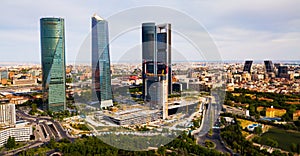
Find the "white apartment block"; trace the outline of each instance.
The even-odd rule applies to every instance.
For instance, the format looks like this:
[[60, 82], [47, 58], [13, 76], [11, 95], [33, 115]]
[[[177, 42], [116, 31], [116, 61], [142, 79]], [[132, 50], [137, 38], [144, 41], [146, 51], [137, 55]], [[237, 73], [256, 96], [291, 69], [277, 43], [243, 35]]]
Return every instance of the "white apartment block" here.
[[11, 137], [15, 138], [15, 141], [26, 141], [30, 140], [30, 135], [32, 135], [32, 126], [27, 124], [29, 123], [28, 122], [20, 121], [16, 122], [16, 117], [15, 104], [7, 103], [0, 103], [0, 147], [4, 145], [7, 141], [9, 137]]
[[14, 140], [20, 142], [25, 141], [29, 141], [30, 139], [30, 135], [32, 135], [32, 127], [31, 125], [27, 125], [23, 123], [19, 123], [21, 124], [16, 124], [16, 127], [12, 128], [8, 128], [6, 129], [0, 130], [0, 147], [4, 145], [7, 141], [10, 136], [16, 139]]
[[0, 128], [3, 128], [14, 127], [16, 123], [16, 117], [15, 104], [8, 103], [2, 104], [4, 103], [0, 104]]

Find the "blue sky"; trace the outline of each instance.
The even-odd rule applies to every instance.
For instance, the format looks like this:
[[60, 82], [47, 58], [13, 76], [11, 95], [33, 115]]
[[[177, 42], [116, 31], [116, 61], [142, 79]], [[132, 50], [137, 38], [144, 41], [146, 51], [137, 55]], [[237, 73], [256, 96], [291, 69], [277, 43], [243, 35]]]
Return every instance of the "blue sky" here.
[[[88, 1], [70, 0], [53, 0], [49, 1], [43, 0], [36, 1], [30, 0], [23, 1], [11, 0], [2, 0], [0, 3], [1, 17], [0, 34], [0, 62], [40, 62], [40, 50], [39, 19], [42, 17], [61, 17], [65, 18], [66, 24], [66, 57], [68, 63], [73, 63], [90, 31], [90, 18], [95, 12], [104, 18], [109, 18], [115, 14], [131, 8], [147, 6], [159, 6], [171, 8], [191, 17], [196, 20], [204, 26], [214, 41], [223, 60], [238, 60], [251, 59], [260, 60], [264, 59], [283, 60], [300, 60], [300, 1], [296, 0], [266, 0], [262, 1], [258, 0], [246, 1], [231, 0], [223, 1], [198, 0], [184, 1], [169, 0], [161, 1], [155, 0], [144, 2], [133, 0]], [[139, 31], [138, 29], [124, 35], [111, 46], [111, 57], [113, 61], [118, 61], [127, 51], [139, 51], [138, 45], [140, 40]], [[186, 59], [199, 59], [199, 57], [195, 57], [193, 53], [193, 47], [188, 48], [183, 39], [178, 36], [174, 35], [173, 45], [178, 52], [174, 59], [180, 59], [182, 54]], [[128, 55], [133, 53], [127, 52]]]

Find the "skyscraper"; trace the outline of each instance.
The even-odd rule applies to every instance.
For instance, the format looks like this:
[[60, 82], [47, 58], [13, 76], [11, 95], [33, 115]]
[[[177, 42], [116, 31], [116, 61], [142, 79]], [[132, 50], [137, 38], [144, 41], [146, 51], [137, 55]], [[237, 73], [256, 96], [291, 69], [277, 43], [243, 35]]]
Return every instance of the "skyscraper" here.
[[106, 107], [113, 106], [112, 95], [111, 80], [110, 61], [109, 44], [108, 23], [108, 22], [97, 15], [95, 14], [92, 18], [92, 71], [93, 83], [96, 93], [98, 99], [100, 103], [100, 108]]
[[171, 93], [172, 89], [171, 61], [171, 25], [167, 24], [155, 25], [155, 23], [143, 23], [142, 26], [142, 69], [143, 87], [142, 92], [143, 90], [143, 96], [144, 100], [150, 102], [152, 108], [158, 108], [162, 105], [163, 113], [163, 118], [166, 118], [167, 114], [167, 102], [168, 94]]
[[288, 77], [285, 75], [288, 75], [288, 66], [279, 66], [278, 71], [278, 77]]
[[273, 64], [271, 60], [265, 60], [264, 62], [266, 71], [267, 73], [274, 72], [274, 68]]
[[172, 78], [171, 59], [171, 24], [161, 24], [157, 26], [157, 57], [158, 67], [158, 71], [162, 71], [161, 69], [159, 64], [162, 64], [166, 66], [166, 67], [163, 67], [163, 69], [166, 68], [165, 71], [163, 71], [165, 74], [167, 74], [168, 80], [168, 94], [171, 94], [172, 92]]
[[65, 61], [65, 40], [64, 19], [62, 18], [41, 18], [40, 21], [41, 48], [41, 57], [43, 77], [42, 83], [43, 91], [43, 97], [44, 109], [56, 112], [59, 111], [64, 111], [66, 108], [66, 104], [65, 81], [65, 66], [66, 68]]
[[156, 42], [157, 38], [156, 27], [155, 23], [143, 23], [142, 26], [142, 74], [143, 84], [142, 88], [143, 98], [148, 101], [149, 99], [150, 101], [150, 95], [148, 89], [152, 82], [147, 78], [151, 75], [156, 75], [157, 73], [157, 64], [154, 62], [158, 62], [156, 60]]
[[243, 71], [245, 72], [248, 71], [246, 72], [251, 73], [251, 69], [253, 61], [252, 60], [249, 60], [245, 61], [245, 62]]

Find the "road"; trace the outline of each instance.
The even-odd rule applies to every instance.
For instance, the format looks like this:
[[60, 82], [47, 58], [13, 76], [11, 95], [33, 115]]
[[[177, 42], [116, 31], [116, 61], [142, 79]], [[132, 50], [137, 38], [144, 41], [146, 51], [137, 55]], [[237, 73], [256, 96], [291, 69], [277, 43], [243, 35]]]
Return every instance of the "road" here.
[[72, 142], [74, 142], [76, 137], [74, 137], [70, 136], [66, 130], [64, 130], [60, 123], [48, 117], [34, 117], [27, 114], [22, 111], [18, 110], [16, 110], [16, 114], [18, 118], [19, 119], [26, 120], [32, 124], [36, 126], [36, 130], [34, 133], [36, 137], [36, 141], [30, 142], [29, 141], [27, 145], [14, 150], [8, 151], [4, 153], [0, 153], [0, 155], [14, 155], [22, 151], [40, 146], [49, 141], [51, 137], [55, 138], [56, 142], [57, 141], [63, 138], [66, 138]]
[[230, 153], [232, 154], [233, 152], [231, 150], [227, 149], [223, 142], [221, 140], [220, 134], [220, 130], [218, 129], [213, 129], [213, 134], [212, 136], [206, 135], [202, 136], [197, 139], [198, 142], [197, 143], [203, 146], [205, 146], [205, 140], [209, 140], [213, 141], [216, 145], [216, 148], [215, 149], [221, 152], [226, 153]]
[[29, 143], [25, 146], [21, 147], [17, 149], [11, 150], [7, 152], [0, 153], [0, 155], [6, 155], [4, 156], [14, 155], [22, 151], [26, 151], [25, 150], [33, 148], [38, 147], [44, 144], [44, 142], [40, 141], [37, 141]]
[[[66, 138], [70, 140], [70, 141], [74, 141], [75, 137], [70, 136], [66, 130], [64, 130], [64, 129], [59, 122], [52, 119], [48, 117], [38, 117], [36, 118], [29, 115], [19, 110], [16, 110], [17, 114], [22, 118], [27, 120], [31, 122], [34, 122], [38, 124], [42, 124], [45, 128], [47, 132], [50, 136], [54, 136], [57, 139]], [[47, 123], [53, 124], [55, 130], [51, 129]], [[55, 136], [54, 132], [55, 133], [56, 131], [57, 135]], [[41, 121], [47, 121], [45, 122], [39, 122]]]
[[211, 129], [218, 118], [219, 117], [219, 113], [221, 109], [222, 106], [218, 103], [218, 97], [216, 96], [212, 97], [208, 97], [207, 101], [209, 102], [205, 105], [205, 106], [203, 114], [203, 119], [200, 127], [199, 132], [197, 135], [200, 137], [208, 133], [209, 130]]
[[[215, 96], [211, 97], [208, 98], [208, 102], [205, 107], [203, 113], [203, 119], [200, 128], [197, 130], [200, 132], [195, 133], [195, 137], [197, 137], [197, 143], [201, 145], [205, 146], [205, 140], [209, 140], [213, 141], [216, 145], [216, 149], [224, 153], [230, 153], [232, 154], [233, 152], [225, 146], [221, 139], [220, 135], [220, 131], [218, 128], [220, 124], [218, 119], [219, 117], [219, 112], [221, 111], [222, 107], [220, 100], [219, 102], [219, 98], [216, 94]], [[212, 136], [207, 135], [210, 129], [214, 130]]]

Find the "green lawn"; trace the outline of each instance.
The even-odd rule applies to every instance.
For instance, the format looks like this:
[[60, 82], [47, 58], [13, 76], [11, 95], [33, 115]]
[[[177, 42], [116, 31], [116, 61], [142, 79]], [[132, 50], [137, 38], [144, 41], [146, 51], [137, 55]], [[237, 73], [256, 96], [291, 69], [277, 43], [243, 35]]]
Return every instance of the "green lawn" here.
[[283, 129], [275, 128], [270, 128], [269, 131], [263, 134], [261, 139], [263, 144], [264, 144], [267, 139], [268, 138], [272, 139], [278, 142], [278, 148], [280, 148], [287, 151], [291, 151], [291, 147], [292, 143], [299, 144], [300, 144], [300, 132], [295, 132], [287, 131]]

